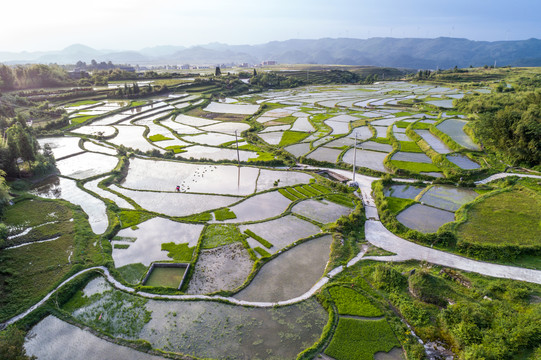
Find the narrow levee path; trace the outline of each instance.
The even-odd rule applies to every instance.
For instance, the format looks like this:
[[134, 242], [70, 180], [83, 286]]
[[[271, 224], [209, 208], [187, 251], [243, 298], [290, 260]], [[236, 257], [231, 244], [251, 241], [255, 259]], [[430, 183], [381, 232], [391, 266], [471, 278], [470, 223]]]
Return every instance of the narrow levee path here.
[[[367, 241], [376, 246], [396, 254], [392, 256], [373, 256], [363, 257], [366, 252], [366, 247], [345, 266], [340, 266], [332, 270], [321, 278], [309, 291], [297, 297], [287, 300], [275, 302], [254, 302], [239, 300], [232, 297], [197, 295], [167, 295], [138, 292], [133, 288], [123, 285], [114, 278], [106, 267], [100, 266], [86, 269], [70, 277], [49, 293], [40, 301], [22, 313], [0, 324], [0, 330], [24, 317], [42, 305], [61, 287], [76, 277], [90, 271], [100, 271], [115, 288], [147, 298], [156, 299], [181, 300], [192, 300], [225, 301], [234, 305], [258, 307], [269, 307], [290, 305], [306, 300], [312, 296], [345, 268], [353, 265], [362, 260], [393, 261], [419, 260], [489, 276], [524, 281], [541, 284], [541, 271], [489, 263], [474, 260], [416, 244], [395, 235], [385, 228], [379, 219], [375, 202], [371, 194], [371, 184], [379, 178], [356, 174], [356, 180], [359, 185], [360, 193], [356, 193], [362, 200], [366, 212], [365, 235]], [[477, 183], [482, 184], [508, 176], [515, 176], [541, 178], [541, 176], [520, 174], [504, 173], [494, 175]], [[338, 173], [352, 179], [351, 172], [335, 169], [326, 169]]]

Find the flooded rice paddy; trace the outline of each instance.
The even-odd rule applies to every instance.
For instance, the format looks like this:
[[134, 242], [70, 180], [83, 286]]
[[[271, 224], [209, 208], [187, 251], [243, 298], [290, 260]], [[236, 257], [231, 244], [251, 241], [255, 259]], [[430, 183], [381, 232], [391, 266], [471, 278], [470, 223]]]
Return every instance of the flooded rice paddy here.
[[[138, 229], [127, 228], [119, 231], [115, 239], [111, 242], [113, 246], [113, 251], [112, 256], [117, 268], [125, 265], [140, 263], [148, 267], [152, 262], [173, 260], [168, 255], [168, 251], [162, 250], [162, 244], [167, 243], [171, 243], [180, 244], [184, 243], [193, 248], [196, 246], [204, 226], [197, 224], [178, 223], [168, 219], [158, 217], [146, 221], [138, 225]], [[119, 248], [114, 245], [125, 245]]]
[[186, 271], [186, 267], [154, 267], [143, 285], [149, 286], [153, 286], [175, 288], [179, 287]]
[[332, 239], [332, 235], [327, 235], [307, 241], [281, 254], [264, 265], [259, 271], [255, 277], [247, 287], [235, 295], [234, 297], [241, 300], [252, 301], [270, 301], [275, 302], [294, 298], [303, 294], [309, 290], [319, 279], [323, 274], [329, 258], [330, 250]]
[[336, 204], [327, 200], [321, 200], [309, 199], [311, 200], [306, 200], [299, 203], [294, 206], [291, 211], [296, 214], [300, 215], [318, 222], [324, 224], [335, 222], [335, 221], [342, 216], [347, 215], [352, 211], [348, 207]]
[[[360, 149], [356, 149], [356, 166], [361, 167], [365, 167], [374, 170], [384, 172], [388, 172], [388, 171], [383, 164], [384, 159], [388, 155], [385, 153]], [[346, 163], [353, 164], [354, 158], [354, 149], [349, 149], [344, 155], [342, 160]]]
[[414, 204], [398, 214], [396, 218], [399, 222], [412, 229], [414, 229], [424, 233], [429, 233], [436, 232], [443, 224], [454, 221], [455, 217], [454, 213], [452, 212], [432, 207], [420, 204]]

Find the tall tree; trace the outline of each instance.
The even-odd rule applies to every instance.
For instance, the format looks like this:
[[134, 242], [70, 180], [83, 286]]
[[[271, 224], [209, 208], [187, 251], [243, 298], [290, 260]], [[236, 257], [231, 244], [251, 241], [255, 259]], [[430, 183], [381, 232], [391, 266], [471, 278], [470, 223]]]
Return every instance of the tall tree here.
[[217, 66], [215, 70], [215, 76], [220, 76], [221, 74], [221, 70], [219, 66]]

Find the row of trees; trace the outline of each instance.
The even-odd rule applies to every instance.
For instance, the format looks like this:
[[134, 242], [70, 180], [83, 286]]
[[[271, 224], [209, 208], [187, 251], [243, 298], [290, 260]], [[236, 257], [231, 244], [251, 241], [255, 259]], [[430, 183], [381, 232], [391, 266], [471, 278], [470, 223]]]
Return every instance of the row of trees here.
[[23, 66], [21, 65], [12, 67], [0, 64], [0, 90], [8, 91], [9, 90], [16, 90], [46, 87], [55, 87], [73, 85], [73, 83], [65, 69], [57, 65], [46, 65], [38, 64]]

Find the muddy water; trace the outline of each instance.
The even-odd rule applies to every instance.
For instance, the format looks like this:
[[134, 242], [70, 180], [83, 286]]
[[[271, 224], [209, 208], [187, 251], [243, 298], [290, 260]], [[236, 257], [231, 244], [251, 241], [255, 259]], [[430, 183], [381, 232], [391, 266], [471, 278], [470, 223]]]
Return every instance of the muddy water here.
[[247, 308], [219, 303], [202, 301], [194, 302], [148, 301], [146, 308], [152, 312], [152, 319], [143, 329], [139, 337], [150, 341], [153, 346], [164, 350], [183, 353], [202, 358], [227, 359], [294, 359], [298, 353], [315, 342], [319, 337], [327, 320], [327, 312], [314, 300], [309, 300], [299, 304], [286, 307], [265, 309], [261, 308]]
[[330, 249], [332, 239], [332, 235], [326, 235], [301, 244], [283, 253], [263, 266], [248, 287], [237, 294], [234, 297], [242, 300], [270, 302], [280, 301], [294, 298], [303, 294], [309, 290], [319, 279], [323, 274], [327, 263], [329, 259]]

